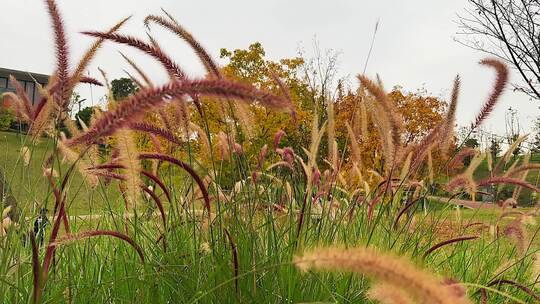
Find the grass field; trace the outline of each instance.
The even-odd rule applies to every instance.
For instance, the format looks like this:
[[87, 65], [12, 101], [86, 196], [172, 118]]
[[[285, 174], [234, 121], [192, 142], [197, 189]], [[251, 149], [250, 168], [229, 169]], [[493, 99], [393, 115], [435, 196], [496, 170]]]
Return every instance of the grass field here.
[[[90, 299], [99, 302], [120, 303], [138, 301], [142, 303], [164, 303], [175, 299], [185, 303], [252, 302], [262, 303], [301, 302], [367, 302], [366, 293], [370, 282], [359, 276], [348, 274], [301, 273], [291, 262], [301, 249], [340, 243], [351, 247], [368, 246], [410, 257], [415, 262], [457, 280], [483, 286], [499, 277], [519, 281], [534, 276], [529, 267], [539, 247], [533, 241], [538, 230], [537, 226], [527, 226], [527, 233], [533, 236], [523, 252], [514, 247], [512, 238], [494, 238], [488, 229], [464, 228], [476, 222], [504, 227], [518, 217], [512, 216], [496, 222], [502, 211], [498, 209], [458, 210], [453, 206], [430, 202], [425, 212], [418, 205], [397, 224], [393, 221], [400, 205], [386, 204], [377, 209], [373, 220], [368, 219], [367, 209], [360, 208], [353, 219], [349, 219], [346, 208], [331, 215], [329, 202], [323, 203], [322, 216], [309, 210], [303, 231], [296, 235], [296, 214], [260, 207], [284, 191], [284, 184], [269, 184], [261, 181], [265, 190], [261, 194], [249, 186], [226, 204], [217, 202], [211, 206], [217, 212], [212, 223], [196, 213], [202, 206], [189, 201], [184, 188], [171, 187], [172, 195], [179, 201], [186, 201], [185, 205], [167, 204], [166, 226], [166, 248], [159, 240], [163, 235], [163, 224], [158, 215], [149, 218], [141, 214], [131, 216], [127, 221], [122, 214], [122, 202], [116, 193], [100, 193], [85, 186], [81, 176], [77, 173], [71, 182], [70, 189], [80, 189], [67, 208], [69, 214], [102, 214], [96, 219], [71, 219], [72, 231], [106, 230], [127, 232], [144, 254], [145, 262], [141, 262], [135, 250], [118, 240], [103, 237], [61, 246], [57, 254], [57, 263], [49, 278], [43, 295], [47, 302], [84, 302]], [[9, 244], [22, 244], [21, 235], [13, 230], [2, 243], [3, 256], [0, 292], [8, 302], [16, 303], [32, 297], [28, 246], [5, 246]], [[36, 187], [13, 188], [18, 200], [53, 198], [42, 174], [40, 165], [50, 148], [50, 142], [44, 140], [32, 148], [32, 161], [25, 167], [19, 153], [4, 154], [2, 160], [7, 172], [16, 172], [10, 178], [11, 185], [36, 185]], [[440, 241], [471, 234], [482, 235], [482, 239], [460, 242], [437, 250], [425, 258], [421, 258], [424, 252]], [[18, 151], [25, 143], [24, 137], [13, 133], [2, 133], [5, 150]], [[526, 302], [532, 299], [512, 286], [500, 286], [503, 293]], [[506, 297], [492, 293], [489, 298], [495, 303], [503, 303]], [[295, 190], [296, 201], [300, 201], [305, 192], [300, 188]], [[25, 231], [32, 223], [22, 220], [19, 231]], [[26, 205], [25, 212], [36, 212]]]
[[[15, 132], [0, 131], [0, 167], [9, 185], [17, 185], [10, 188], [21, 207], [35, 215], [34, 206], [47, 206], [46, 198], [50, 196], [51, 187], [43, 178], [43, 161], [51, 154], [54, 143], [50, 139], [44, 138], [33, 144], [30, 138], [25, 135]], [[118, 188], [98, 186], [94, 189], [85, 184], [79, 172], [75, 170], [70, 181], [70, 198], [69, 206], [72, 215], [82, 215], [98, 213], [111, 206], [116, 211], [119, 204], [122, 200]], [[475, 172], [475, 178], [480, 179], [489, 176], [487, 162], [484, 160]], [[21, 151], [23, 146], [28, 146], [32, 156], [29, 165], [25, 165]], [[527, 176], [527, 181], [533, 184], [538, 184], [540, 173], [532, 170]], [[185, 176], [178, 176], [178, 172], [171, 172], [169, 182], [181, 185], [181, 181]], [[524, 189], [520, 196], [520, 202], [531, 202], [531, 190]], [[540, 163], [540, 153], [532, 154], [530, 163]], [[61, 165], [61, 169], [68, 170], [68, 165]]]
[[[108, 186], [102, 184], [93, 190], [87, 186], [79, 173], [75, 171], [69, 183], [67, 210], [73, 232], [108, 230], [128, 233], [146, 261], [141, 264], [137, 252], [121, 241], [104, 237], [61, 246], [57, 253], [58, 261], [43, 293], [46, 302], [84, 302], [90, 298], [98, 302], [120, 303], [138, 301], [142, 303], [164, 303], [176, 298], [188, 303], [246, 302], [269, 303], [294, 302], [367, 302], [368, 280], [349, 274], [300, 273], [291, 261], [304, 248], [334, 244], [345, 244], [350, 247], [367, 246], [409, 257], [415, 262], [459, 281], [468, 283], [472, 297], [478, 297], [473, 291], [499, 278], [520, 282], [535, 275], [531, 270], [533, 258], [540, 248], [534, 241], [539, 230], [535, 224], [523, 225], [523, 233], [531, 237], [516, 241], [511, 237], [494, 237], [492, 227], [503, 230], [521, 217], [517, 214], [498, 219], [505, 212], [498, 208], [471, 210], [429, 201], [425, 211], [420, 203], [404, 215], [399, 222], [394, 221], [400, 208], [400, 193], [378, 208], [372, 220], [367, 209], [359, 208], [353, 219], [349, 218], [347, 208], [335, 210], [323, 199], [321, 214], [314, 210], [308, 210], [304, 229], [297, 235], [297, 215], [291, 211], [277, 211], [267, 205], [286, 192], [285, 184], [261, 180], [262, 193], [247, 185], [227, 202], [214, 201], [211, 206], [215, 213], [211, 222], [201, 212], [204, 205], [193, 200], [190, 183], [183, 182], [185, 176], [167, 167], [163, 172], [164, 179], [168, 179], [174, 202], [165, 204], [166, 218], [164, 224], [156, 211], [153, 216], [144, 215], [147, 206], [138, 207], [127, 219], [123, 213], [123, 201], [114, 183]], [[1, 132], [2, 150], [0, 161], [13, 192], [28, 219], [20, 222], [18, 232], [14, 229], [1, 243], [3, 253], [0, 292], [8, 302], [15, 303], [31, 298], [29, 250], [21, 233], [29, 229], [37, 213], [36, 207], [54, 205], [50, 186], [43, 174], [42, 164], [51, 151], [52, 141], [44, 139], [32, 146], [26, 137], [17, 133]], [[502, 294], [490, 293], [491, 303], [502, 303], [509, 297], [515, 300], [528, 302], [532, 299], [514, 286], [500, 286]], [[445, 246], [422, 259], [423, 253], [435, 244], [464, 235], [481, 236], [477, 239]], [[21, 151], [24, 145], [32, 152], [29, 164], [25, 166]], [[303, 187], [295, 187], [293, 201], [299, 202], [305, 194]], [[57, 162], [59, 176], [66, 174], [67, 166]], [[520, 208], [519, 212], [534, 212], [532, 208]], [[339, 199], [348, 204], [347, 195]], [[533, 218], [539, 220], [537, 213]]]
[[[42, 138], [36, 142], [32, 142], [31, 138], [17, 132], [0, 132], [0, 167], [12, 192], [24, 214], [36, 215], [38, 210], [43, 207], [51, 209], [51, 189], [50, 185], [44, 177], [44, 170], [43, 165], [45, 161], [53, 152], [54, 142], [47, 138]], [[69, 193], [68, 204], [71, 215], [79, 215], [99, 213], [110, 208], [117, 210], [120, 197], [120, 193], [116, 187], [105, 187], [101, 185], [96, 188], [92, 188], [87, 185], [79, 172], [75, 170], [69, 181]], [[59, 159], [54, 159], [58, 166], [57, 174], [61, 176], [69, 169], [69, 165], [65, 164]], [[30, 162], [26, 165], [21, 150], [26, 146], [30, 152]]]
[[[54, 0], [46, 0], [54, 34], [56, 69], [38, 104], [31, 102], [19, 81], [11, 80], [16, 92], [3, 94], [4, 104], [29, 126], [29, 133], [41, 138], [37, 143], [18, 133], [0, 132], [0, 168], [19, 207], [13, 209], [5, 195], [0, 228], [0, 303], [366, 303], [370, 304], [421, 303], [454, 304], [489, 303], [540, 303], [540, 233], [538, 201], [524, 190], [520, 199], [529, 207], [509, 208], [507, 204], [492, 204], [486, 210], [471, 200], [490, 186], [505, 191], [498, 201], [525, 187], [538, 193], [538, 165], [498, 165], [505, 168], [488, 174], [484, 151], [452, 148], [461, 78], [456, 77], [449, 101], [416, 93], [404, 96], [398, 91], [386, 92], [382, 79], [358, 75], [359, 85], [333, 84], [337, 58], [330, 53], [314, 58], [283, 59], [278, 62], [267, 60], [260, 43], [252, 44], [248, 50], [221, 50], [221, 58], [230, 62], [221, 68], [196, 39], [166, 11], [143, 19], [149, 36], [138, 39], [118, 32], [128, 17], [106, 32], [82, 32], [96, 40], [78, 64], [71, 59], [63, 19]], [[155, 84], [135, 62], [122, 54], [135, 72], [133, 78], [111, 82], [106, 110], [87, 111], [87, 126], [71, 121], [72, 94], [78, 83], [101, 84], [99, 80], [84, 76], [100, 45], [108, 40], [134, 48], [154, 58], [171, 78], [167, 84]], [[163, 27], [192, 48], [208, 73], [204, 78], [192, 77], [160, 47], [158, 36], [149, 33], [151, 27]], [[497, 74], [488, 98], [471, 124], [471, 133], [487, 120], [509, 81], [510, 67], [496, 58], [479, 62]], [[43, 208], [50, 210], [47, 219], [38, 215]], [[103, 70], [104, 86], [110, 85]], [[522, 172], [533, 171], [526, 179]]]

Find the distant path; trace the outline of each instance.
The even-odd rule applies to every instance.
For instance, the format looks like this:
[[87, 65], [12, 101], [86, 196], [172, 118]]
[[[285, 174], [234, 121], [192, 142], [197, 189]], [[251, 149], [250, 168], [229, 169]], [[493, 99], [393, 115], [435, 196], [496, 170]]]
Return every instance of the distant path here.
[[[108, 218], [112, 215], [109, 213], [102, 214], [92, 214], [72, 215], [68, 215], [68, 220], [80, 220], [89, 221], [98, 220], [102, 218]], [[192, 216], [194, 218], [201, 218], [205, 214], [203, 209], [198, 209], [193, 213], [189, 212], [188, 216]], [[127, 218], [131, 218], [136, 215], [133, 213], [127, 213], [123, 214], [114, 214], [114, 216], [123, 216]], [[152, 213], [151, 217], [161, 217], [160, 213], [156, 211]], [[137, 215], [140, 217], [145, 217], [148, 215], [142, 212]], [[35, 215], [34, 217], [26, 217], [27, 221], [36, 219]], [[53, 216], [53, 222], [56, 218], [56, 216]]]
[[[499, 207], [496, 203], [490, 202], [482, 202], [467, 200], [457, 199], [455, 198], [449, 201], [447, 197], [430, 196], [426, 197], [431, 200], [435, 200], [442, 203], [447, 203], [455, 205], [460, 205], [470, 209], [490, 209]], [[89, 220], [91, 221], [100, 219], [103, 217], [109, 217], [111, 214], [86, 214], [82, 215], [68, 215], [69, 220], [74, 220], [76, 219], [80, 220]], [[195, 214], [192, 215], [195, 217], [201, 217], [203, 213], [203, 210], [196, 210]], [[123, 215], [126, 217], [132, 217], [135, 215], [132, 213], [128, 213]], [[158, 212], [153, 212], [152, 216], [156, 217], [160, 216]], [[26, 220], [33, 219], [32, 217], [27, 217]], [[139, 215], [142, 216], [142, 214]]]
[[[82, 215], [68, 215], [68, 219], [71, 221], [72, 220], [97, 220], [102, 218], [103, 217], [107, 217], [111, 215], [109, 214], [84, 214]], [[36, 216], [32, 217], [26, 217], [27, 221], [36, 219]], [[131, 213], [123, 215], [128, 217], [132, 217], [135, 215]], [[56, 216], [53, 216], [53, 222], [56, 218]]]
[[454, 198], [449, 201], [448, 202], [449, 198], [443, 197], [432, 196], [428, 196], [428, 199], [440, 201], [439, 202], [447, 203], [455, 205], [461, 205], [467, 208], [472, 209], [488, 209], [500, 207], [495, 203], [491, 202], [482, 202], [467, 200], [458, 199]]

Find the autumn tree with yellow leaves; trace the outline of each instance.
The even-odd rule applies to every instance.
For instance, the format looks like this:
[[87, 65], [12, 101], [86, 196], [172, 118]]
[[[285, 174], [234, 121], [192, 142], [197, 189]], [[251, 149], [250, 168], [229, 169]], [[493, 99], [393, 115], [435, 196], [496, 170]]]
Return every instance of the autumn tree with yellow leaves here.
[[[282, 138], [281, 145], [300, 148], [309, 146], [312, 116], [317, 113], [320, 122], [326, 120], [328, 104], [331, 103], [335, 109], [335, 138], [343, 165], [348, 163], [354, 151], [350, 147], [353, 137], [357, 142], [361, 167], [378, 169], [382, 172], [382, 162], [381, 139], [369, 112], [375, 110], [371, 105], [377, 101], [363, 88], [345, 88], [342, 81], [336, 81], [333, 87], [331, 82], [320, 85], [314, 84], [313, 76], [316, 72], [308, 69], [309, 59], [301, 57], [287, 58], [276, 61], [269, 60], [262, 45], [257, 42], [252, 44], [246, 49], [227, 50], [221, 48], [220, 57], [229, 61], [221, 70], [223, 77], [250, 84], [260, 89], [278, 94], [284, 94], [276, 81], [282, 81], [284, 86], [288, 88], [288, 95], [295, 107], [295, 116], [270, 110], [256, 104], [248, 105], [232, 104], [206, 97], [200, 104], [207, 117], [207, 124], [214, 142], [219, 142], [218, 134], [225, 135], [230, 144], [242, 147], [242, 152], [249, 159], [256, 161], [258, 152], [266, 144], [271, 145], [274, 133], [282, 129], [286, 135]], [[404, 121], [403, 143], [411, 144], [416, 142], [442, 121], [447, 102], [440, 98], [431, 96], [424, 90], [413, 92], [406, 92], [401, 86], [395, 86], [387, 95], [396, 106]], [[203, 124], [196, 112], [191, 110], [193, 121], [199, 125]], [[328, 145], [326, 138], [322, 138], [320, 151], [325, 151]], [[441, 157], [436, 156], [434, 162], [440, 162]], [[325, 154], [321, 153], [320, 158], [326, 158]], [[334, 69], [335, 65], [327, 68]]]

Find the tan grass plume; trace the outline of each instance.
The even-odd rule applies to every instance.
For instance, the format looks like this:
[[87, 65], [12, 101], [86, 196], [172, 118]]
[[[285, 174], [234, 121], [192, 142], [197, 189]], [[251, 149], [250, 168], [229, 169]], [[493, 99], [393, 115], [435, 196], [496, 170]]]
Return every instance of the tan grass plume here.
[[347, 249], [331, 247], [329, 248], [318, 248], [307, 251], [301, 256], [295, 256], [294, 263], [302, 270], [345, 271], [361, 273], [379, 282], [393, 285], [405, 291], [419, 303], [441, 303], [448, 304], [471, 303], [466, 299], [455, 295], [450, 289], [443, 285], [437, 277], [426, 271], [421, 270], [414, 265], [407, 259], [380, 252], [376, 250], [368, 248], [355, 248]]
[[140, 186], [142, 183], [140, 178], [141, 166], [138, 155], [139, 154], [134, 141], [132, 131], [125, 129], [119, 129], [116, 133], [118, 141], [118, 146], [120, 162], [125, 168], [126, 184], [127, 196], [129, 203], [133, 206], [140, 201]]
[[62, 139], [58, 140], [57, 147], [60, 153], [64, 156], [67, 161], [71, 164], [75, 163], [76, 167], [83, 177], [86, 182], [92, 187], [96, 187], [98, 184], [98, 180], [97, 176], [92, 174], [88, 173], [87, 169], [91, 166], [81, 154], [70, 148], [65, 144], [66, 139], [62, 132]]
[[21, 153], [24, 165], [24, 166], [28, 166], [30, 163], [31, 156], [31, 152], [28, 146], [23, 146], [21, 149]]
[[368, 291], [367, 296], [369, 299], [377, 301], [382, 304], [412, 304], [414, 303], [408, 294], [390, 284], [380, 283], [375, 283]]

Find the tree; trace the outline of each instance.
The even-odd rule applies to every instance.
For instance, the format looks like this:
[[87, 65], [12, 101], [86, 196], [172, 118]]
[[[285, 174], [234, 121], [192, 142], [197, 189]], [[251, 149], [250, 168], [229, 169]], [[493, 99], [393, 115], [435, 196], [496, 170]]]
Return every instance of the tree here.
[[466, 147], [473, 148], [473, 149], [478, 147], [479, 145], [478, 140], [474, 138], [468, 138], [465, 142], [464, 144]]
[[540, 34], [540, 2], [536, 0], [469, 0], [471, 7], [466, 10], [466, 14], [459, 17], [460, 26], [465, 37], [461, 43], [474, 49], [480, 50], [498, 57], [511, 64], [519, 72], [524, 84], [514, 84], [516, 90], [523, 92], [534, 99], [540, 100], [540, 42], [538, 38]]
[[[335, 94], [339, 81], [336, 81], [338, 53], [331, 50], [322, 52], [315, 41], [312, 58], [306, 58], [305, 53], [299, 52], [298, 57], [286, 58], [275, 61], [267, 59], [263, 46], [259, 42], [255, 42], [246, 49], [237, 49], [233, 51], [221, 48], [221, 58], [228, 59], [228, 63], [222, 70], [223, 76], [253, 85], [258, 88], [278, 94], [283, 94], [275, 79], [277, 76], [287, 89], [296, 111], [294, 119], [287, 113], [280, 113], [255, 105], [249, 107], [252, 120], [259, 123], [250, 125], [251, 136], [250, 141], [253, 148], [258, 149], [266, 143], [270, 143], [274, 133], [282, 128], [287, 135], [282, 140], [282, 145], [294, 147], [299, 150], [303, 147], [308, 147], [310, 143], [310, 135], [313, 115], [318, 115], [320, 125], [327, 119], [327, 107], [330, 103], [335, 101]], [[327, 137], [322, 138], [319, 151], [328, 151]], [[318, 153], [319, 160], [325, 157], [326, 153]]]
[[533, 138], [533, 144], [532, 142], [533, 148], [532, 146], [532, 151], [536, 153], [540, 153], [540, 116], [536, 118], [533, 128], [535, 134]]
[[404, 120], [405, 133], [403, 140], [406, 145], [417, 141], [428, 133], [442, 121], [443, 115], [446, 108], [446, 102], [437, 97], [431, 96], [424, 90], [422, 89], [414, 93], [408, 92], [404, 92], [402, 88], [397, 85], [389, 94], [390, 99], [395, 103]]
[[119, 101], [131, 95], [136, 92], [137, 92], [138, 88], [137, 86], [131, 79], [127, 78], [121, 78], [119, 79], [114, 79], [111, 83], [111, 89], [114, 100]]
[[79, 93], [75, 91], [73, 91], [71, 95], [71, 98], [69, 108], [69, 117], [71, 117], [73, 112], [77, 106], [78, 111], [81, 111], [81, 107], [83, 102], [87, 100], [86, 99], [82, 99]]
[[15, 120], [15, 117], [12, 112], [10, 108], [0, 108], [0, 130], [4, 131], [9, 129], [12, 124]]
[[88, 126], [90, 125], [90, 121], [92, 116], [94, 112], [94, 108], [92, 107], [85, 107], [85, 108], [78, 112], [75, 116], [76, 120], [77, 120], [77, 124], [81, 127], [79, 122], [79, 118], [82, 121]]
[[[360, 151], [362, 155], [362, 165], [369, 168], [376, 168], [380, 166], [380, 157], [382, 153], [381, 138], [372, 116], [367, 113], [371, 111], [367, 101], [373, 102], [371, 95], [366, 92], [365, 88], [360, 87], [355, 91], [349, 91], [343, 94], [339, 93], [335, 103], [336, 121], [336, 135], [339, 144], [340, 139], [348, 136], [348, 130], [347, 123], [350, 125], [358, 143]], [[405, 145], [416, 143], [425, 135], [442, 121], [447, 102], [439, 98], [431, 96], [423, 90], [419, 90], [416, 92], [406, 92], [399, 86], [395, 86], [388, 95], [390, 99], [396, 106], [397, 111], [401, 114], [403, 121], [404, 131], [401, 139]], [[439, 163], [439, 159], [434, 159], [435, 163]]]
[[[255, 121], [258, 123], [251, 123], [248, 129], [240, 127], [244, 137], [249, 135], [251, 146], [257, 150], [266, 143], [270, 143], [273, 136], [279, 129], [283, 129], [287, 135], [283, 140], [283, 144], [298, 147], [307, 147], [306, 139], [303, 135], [309, 133], [311, 117], [305, 106], [306, 100], [310, 98], [309, 88], [302, 76], [302, 68], [305, 61], [300, 57], [286, 58], [275, 61], [267, 59], [264, 47], [258, 42], [254, 42], [246, 49], [236, 49], [232, 51], [221, 48], [220, 57], [229, 61], [221, 70], [224, 77], [249, 84], [261, 89], [281, 95], [281, 90], [276, 81], [275, 76], [287, 87], [290, 97], [296, 108], [296, 122], [289, 113], [277, 112], [255, 104], [250, 106], [243, 106], [237, 103], [232, 104], [235, 110], [233, 114], [239, 125]], [[212, 121], [209, 122], [212, 133], [216, 133], [226, 127], [226, 122], [217, 102], [204, 102], [205, 112]], [[242, 143], [245, 139], [241, 137], [236, 140]], [[249, 153], [251, 147], [244, 147]]]
[[[352, 126], [362, 154], [361, 165], [367, 168], [380, 168], [382, 153], [378, 131], [370, 116], [366, 114], [366, 104], [363, 105], [366, 116], [366, 134], [361, 134], [362, 121], [360, 108], [364, 101], [374, 98], [363, 88], [352, 90], [344, 86], [344, 82], [338, 79], [336, 69], [337, 53], [330, 51], [320, 52], [315, 44], [314, 58], [306, 59], [302, 56], [274, 61], [267, 59], [264, 49], [260, 43], [253, 43], [247, 49], [221, 50], [221, 57], [229, 61], [221, 70], [224, 77], [234, 79], [274, 93], [281, 94], [273, 76], [278, 76], [288, 89], [291, 98], [296, 108], [296, 122], [287, 113], [277, 113], [255, 104], [247, 107], [247, 118], [259, 123], [249, 124], [250, 140], [243, 140], [242, 136], [236, 136], [235, 140], [243, 145], [244, 151], [249, 157], [255, 155], [264, 144], [270, 144], [274, 133], [281, 128], [287, 135], [282, 140], [282, 145], [293, 147], [300, 153], [302, 147], [308, 147], [310, 142], [311, 124], [314, 115], [318, 115], [320, 125], [328, 118], [328, 107], [331, 103], [334, 109], [335, 138], [339, 151], [344, 151], [347, 160], [350, 152], [346, 145], [351, 143], [346, 121]], [[431, 96], [424, 90], [413, 92], [406, 92], [398, 85], [388, 95], [404, 119], [403, 143], [414, 144], [442, 120], [447, 103], [439, 98]], [[236, 110], [237, 104], [232, 104], [234, 119], [230, 119], [230, 114], [224, 117], [220, 105], [227, 104], [210, 98], [205, 98], [202, 103], [210, 133], [214, 135], [221, 131], [239, 131], [243, 132], [241, 125], [245, 115]], [[321, 140], [318, 158], [325, 158], [330, 147], [326, 135]], [[199, 115], [193, 115], [192, 119], [202, 126]], [[439, 160], [439, 155], [433, 155], [435, 163]]]
[[500, 142], [496, 137], [492, 137], [490, 141], [490, 144], [489, 151], [493, 160], [495, 161], [501, 151]]
[[[464, 141], [464, 146], [467, 147], [475, 149], [475, 148], [479, 147], [479, 143], [477, 139], [475, 138], [467, 138], [465, 142]], [[463, 164], [467, 167], [470, 163], [472, 159], [472, 156], [468, 156], [463, 159]]]

